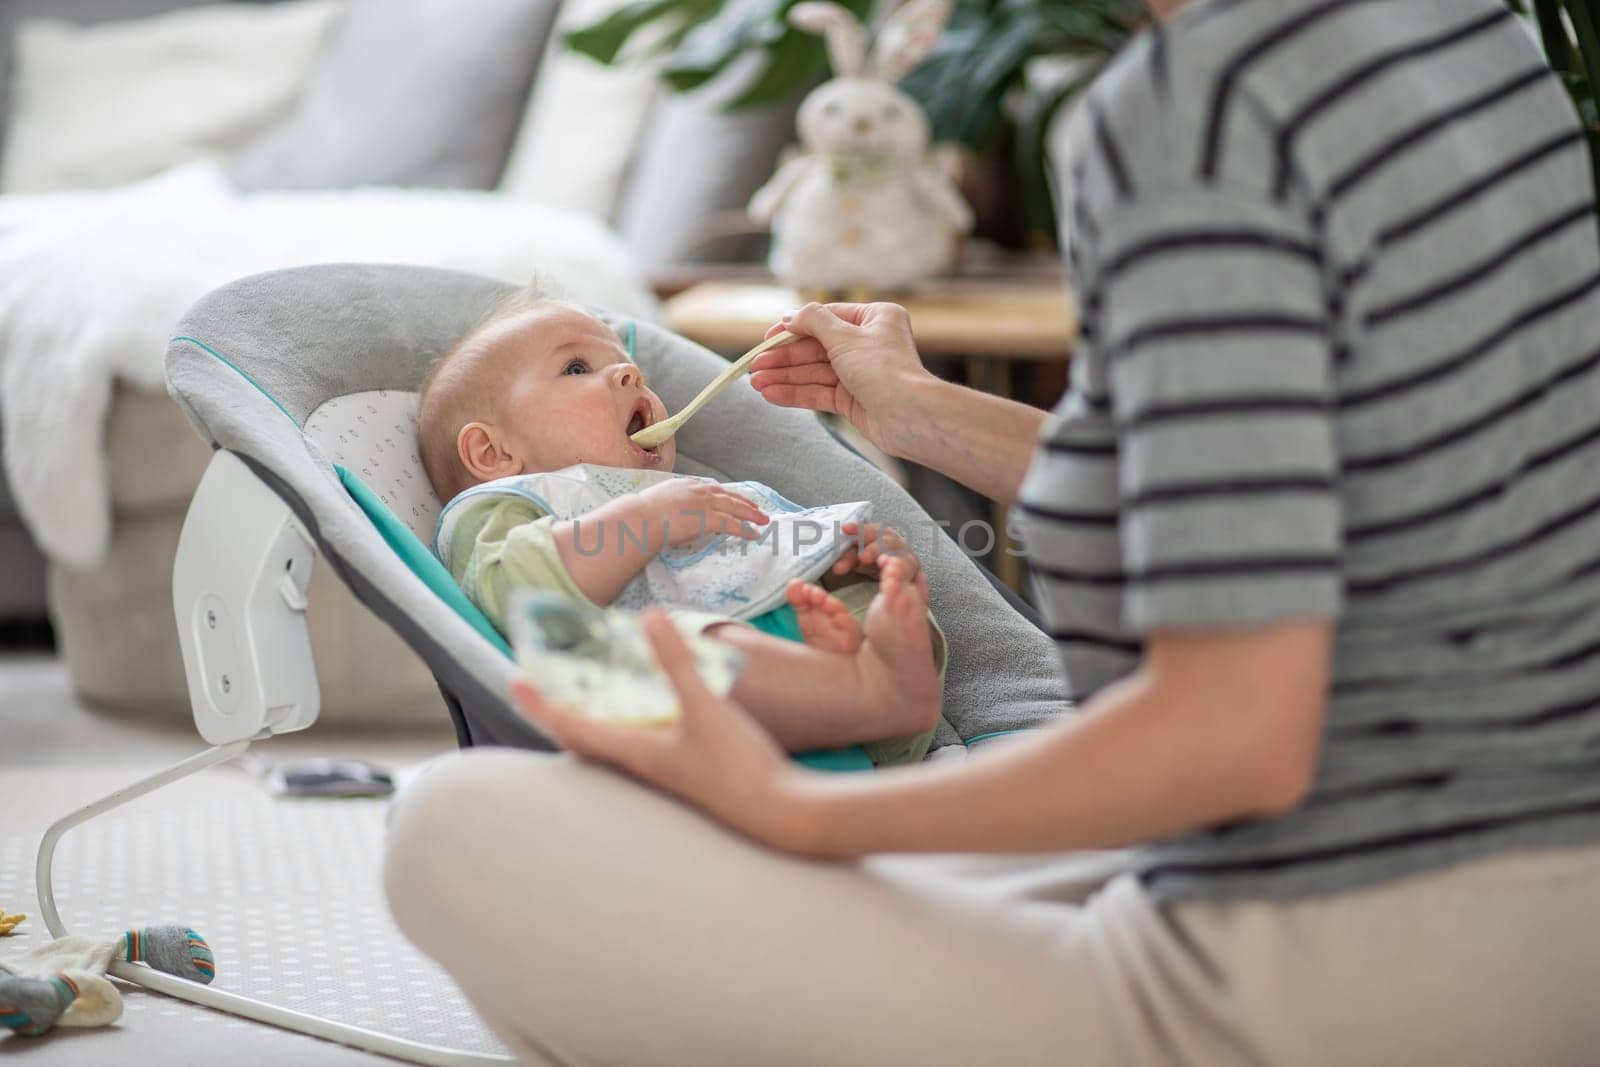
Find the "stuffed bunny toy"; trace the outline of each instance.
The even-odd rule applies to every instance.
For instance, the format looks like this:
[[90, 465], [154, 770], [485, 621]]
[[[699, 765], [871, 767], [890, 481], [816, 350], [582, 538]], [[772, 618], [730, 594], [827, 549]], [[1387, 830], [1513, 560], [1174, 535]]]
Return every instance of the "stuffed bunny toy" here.
[[752, 198], [748, 210], [752, 220], [772, 228], [771, 268], [782, 282], [808, 293], [904, 290], [952, 265], [959, 237], [972, 228], [972, 212], [930, 152], [928, 120], [920, 107], [894, 84], [930, 52], [950, 11], [950, 0], [912, 0], [888, 18], [868, 59], [866, 28], [849, 10], [833, 2], [804, 2], [790, 9], [789, 20], [796, 27], [824, 36], [836, 77], [813, 90], [800, 105], [797, 124], [801, 147]]

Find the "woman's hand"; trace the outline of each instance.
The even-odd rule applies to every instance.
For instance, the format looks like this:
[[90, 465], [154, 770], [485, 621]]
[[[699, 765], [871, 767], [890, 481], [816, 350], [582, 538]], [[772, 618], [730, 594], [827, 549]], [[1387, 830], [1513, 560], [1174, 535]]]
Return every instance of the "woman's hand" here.
[[773, 405], [840, 413], [883, 452], [933, 469], [1006, 506], [1015, 500], [1047, 413], [1018, 402], [941, 381], [923, 367], [912, 337], [909, 316], [903, 307], [889, 303], [821, 305], [812, 302], [768, 330], [768, 337], [785, 328], [803, 337], [761, 355], [753, 361], [752, 385]]
[[928, 580], [918, 558], [904, 538], [889, 526], [873, 523], [848, 522], [841, 525], [840, 531], [851, 539], [851, 544], [830, 568], [833, 574], [843, 576], [853, 572], [876, 576], [887, 558], [901, 559], [908, 569], [907, 581], [921, 592], [925, 600], [929, 595]]
[[912, 335], [909, 315], [903, 307], [890, 303], [822, 305], [811, 302], [768, 330], [767, 337], [786, 329], [803, 338], [760, 355], [752, 364], [751, 382], [767, 401], [776, 405], [839, 413], [857, 427], [874, 445], [893, 455], [904, 455], [902, 442], [913, 415], [905, 400], [916, 385], [938, 381], [923, 366]]
[[804, 847], [798, 787], [803, 776], [772, 739], [738, 704], [709, 692], [695, 668], [692, 654], [663, 612], [647, 612], [642, 623], [656, 655], [680, 700], [681, 719], [662, 727], [625, 727], [598, 721], [544, 699], [529, 682], [520, 679], [513, 684], [513, 694], [526, 715], [562, 747], [586, 759], [612, 766], [700, 807], [735, 830], [769, 846], [792, 851]]
[[718, 484], [679, 478], [665, 481], [638, 492], [634, 497], [645, 524], [644, 534], [651, 545], [679, 545], [708, 539], [719, 534], [727, 534], [749, 540], [758, 536], [753, 527], [768, 524], [769, 518], [752, 501]]

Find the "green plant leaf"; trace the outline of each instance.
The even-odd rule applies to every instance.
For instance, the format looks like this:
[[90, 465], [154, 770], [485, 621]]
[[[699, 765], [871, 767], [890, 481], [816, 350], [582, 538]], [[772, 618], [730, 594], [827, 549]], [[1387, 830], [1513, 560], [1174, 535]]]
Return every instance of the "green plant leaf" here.
[[1550, 66], [1558, 73], [1564, 74], [1575, 69], [1573, 61], [1571, 43], [1562, 17], [1560, 0], [1532, 0], [1533, 9], [1543, 48]]
[[948, 27], [931, 55], [900, 82], [903, 89], [925, 107], [936, 139], [955, 141], [981, 151], [993, 142], [1009, 121], [1003, 113], [1007, 95], [1022, 85], [1025, 65], [1032, 57], [1055, 54], [1106, 55], [1128, 40], [1131, 25], [1148, 17], [1138, 0], [957, 0]]
[[653, 57], [676, 50], [681, 46], [686, 37], [715, 13], [714, 8], [702, 14], [685, 19], [642, 53], [643, 57]]
[[1600, 195], [1600, 126], [1595, 123], [1597, 97], [1600, 93], [1600, 9], [1600, 0], [1567, 0], [1566, 9], [1576, 36], [1576, 50], [1580, 63], [1575, 65], [1582, 71], [1582, 85], [1573, 87], [1572, 92], [1581, 117], [1588, 125], [1588, 144], [1597, 195]]
[[1098, 73], [1097, 69], [1080, 75], [1067, 83], [1029, 97], [1019, 126], [1017, 145], [1017, 176], [1022, 195], [1024, 224], [1030, 233], [1055, 235], [1056, 225], [1052, 188], [1051, 162], [1048, 156], [1048, 137], [1051, 126], [1067, 102], [1086, 89]]
[[1587, 84], [1585, 96], [1590, 100], [1594, 100], [1596, 92], [1600, 90], [1600, 31], [1596, 28], [1600, 20], [1600, 12], [1595, 11], [1600, 4], [1590, 0], [1569, 0], [1567, 11], [1576, 34], [1578, 51]]
[[724, 3], [715, 15], [703, 21], [684, 37], [681, 45], [668, 60], [662, 75], [670, 87], [681, 92], [692, 90], [711, 80], [746, 50], [773, 36], [773, 24], [786, 25], [785, 13], [794, 0], [751, 0]]
[[731, 112], [750, 108], [770, 106], [783, 102], [808, 86], [822, 75], [827, 66], [825, 47], [817, 37], [793, 28], [766, 48], [766, 64], [744, 90], [724, 105], [724, 110]]
[[680, 0], [641, 0], [618, 8], [597, 22], [568, 31], [563, 38], [568, 48], [607, 65], [614, 64], [627, 40], [639, 29], [661, 18], [680, 6]]
[[[930, 55], [901, 81], [901, 87], [927, 110], [935, 140], [959, 142], [981, 151], [1001, 139], [1011, 121], [1004, 111], [1008, 96], [1023, 86], [1027, 61], [1041, 55], [1106, 55], [1117, 49], [1150, 15], [1141, 0], [955, 0], [949, 23]], [[786, 14], [797, 0], [634, 0], [621, 9], [564, 37], [570, 47], [606, 63], [622, 62], [636, 33], [653, 26], [648, 52], [667, 54], [661, 77], [673, 91], [693, 91], [722, 74], [740, 56], [759, 49], [763, 58], [749, 82], [724, 107], [730, 111], [776, 104], [806, 89], [825, 69], [825, 48], [820, 39], [789, 26]], [[1019, 184], [1026, 200], [1043, 200], [1044, 217], [1048, 215], [1048, 190], [1040, 145], [1047, 114], [1018, 130]], [[871, 16], [875, 0], [839, 0], [862, 19]]]
[[[787, 21], [788, 10], [799, 0], [781, 0], [773, 19], [752, 34], [752, 38], [762, 44], [767, 55], [763, 68], [743, 91], [724, 105], [723, 110], [730, 112], [779, 104], [808, 88], [827, 71], [826, 46], [821, 38], [792, 26]], [[864, 19], [870, 12], [872, 0], [840, 0], [843, 6]]]
[[1035, 14], [1025, 11], [985, 25], [968, 18], [950, 29], [932, 55], [900, 81], [901, 87], [927, 110], [936, 140], [953, 140], [978, 149], [990, 142], [1004, 121], [1002, 106], [1006, 93], [1021, 81], [1024, 62], [1031, 54], [1040, 22]]

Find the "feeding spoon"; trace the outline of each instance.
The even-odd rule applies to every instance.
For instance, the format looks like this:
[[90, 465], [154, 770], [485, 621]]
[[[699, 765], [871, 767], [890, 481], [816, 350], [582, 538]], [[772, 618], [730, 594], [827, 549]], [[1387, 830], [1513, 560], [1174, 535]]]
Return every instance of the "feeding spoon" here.
[[798, 336], [787, 331], [783, 331], [763, 341], [742, 356], [714, 379], [689, 403], [674, 415], [631, 434], [631, 440], [645, 448], [655, 448], [672, 437], [702, 408], [731, 383], [746, 373], [755, 358], [768, 350], [796, 340]]

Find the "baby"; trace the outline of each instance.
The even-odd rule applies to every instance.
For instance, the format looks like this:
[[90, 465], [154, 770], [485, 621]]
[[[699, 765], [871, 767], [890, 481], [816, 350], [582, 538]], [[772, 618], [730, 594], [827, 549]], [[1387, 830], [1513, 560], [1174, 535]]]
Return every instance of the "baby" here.
[[[675, 443], [645, 450], [629, 437], [668, 414], [610, 327], [581, 309], [528, 291], [502, 302], [431, 367], [419, 397], [419, 445], [426, 472], [446, 508], [450, 532], [437, 546], [444, 563], [470, 597], [503, 632], [510, 594], [521, 587], [552, 590], [602, 606], [612, 605], [661, 553], [679, 553], [714, 534], [754, 540], [770, 517], [750, 498], [711, 481], [672, 475]], [[941, 706], [945, 643], [929, 612], [926, 578], [913, 555], [890, 531], [865, 523], [844, 523], [840, 529], [854, 540], [831, 550], [837, 558], [820, 583], [790, 580], [776, 609], [746, 621], [683, 604], [667, 603], [675, 624], [737, 647], [747, 659], [732, 694], [791, 752], [863, 743], [875, 763], [914, 761], [925, 755]], [[474, 488], [568, 468], [618, 484], [644, 486], [565, 516], [539, 496]]]

